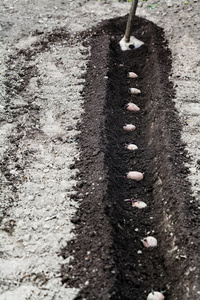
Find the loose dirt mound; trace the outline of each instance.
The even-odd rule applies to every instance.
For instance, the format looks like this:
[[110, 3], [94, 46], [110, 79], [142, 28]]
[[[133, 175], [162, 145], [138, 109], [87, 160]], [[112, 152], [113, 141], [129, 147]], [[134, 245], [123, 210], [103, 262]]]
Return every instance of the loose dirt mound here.
[[[79, 140], [81, 159], [76, 165], [80, 172], [78, 176], [79, 183], [77, 187], [78, 195], [74, 199], [80, 202], [80, 208], [73, 221], [76, 225], [77, 238], [69, 242], [62, 254], [64, 258], [72, 254], [76, 258], [63, 271], [63, 282], [68, 286], [82, 287], [82, 291], [76, 299], [144, 299], [151, 288], [158, 290], [165, 290], [166, 299], [197, 299], [198, 263], [197, 257], [198, 249], [198, 221], [194, 204], [190, 205], [191, 197], [189, 184], [186, 179], [188, 172], [184, 165], [187, 160], [183, 144], [180, 138], [181, 128], [173, 102], [174, 92], [172, 84], [168, 79], [171, 71], [171, 56], [164, 38], [162, 29], [147, 20], [136, 18], [134, 35], [146, 44], [140, 48], [125, 52], [120, 51], [119, 42], [123, 34], [122, 30], [125, 26], [126, 18], [108, 20], [93, 31], [91, 42], [91, 58], [88, 68], [84, 93], [85, 101], [83, 121], [80, 125], [81, 133]], [[158, 241], [158, 247], [152, 250], [144, 248], [140, 240], [147, 235], [154, 235]], [[125, 175], [128, 170], [144, 171], [144, 179], [140, 182], [128, 181]], [[123, 199], [134, 197], [147, 203], [147, 208], [139, 211]], [[127, 112], [124, 106], [131, 101], [140, 107], [140, 112], [135, 113]], [[132, 123], [137, 127], [133, 133], [124, 133], [123, 128], [124, 123]], [[124, 144], [134, 142], [138, 147], [138, 151], [132, 152], [125, 149]], [[130, 87], [140, 88], [142, 94], [134, 96], [127, 92]], [[137, 80], [127, 78], [128, 71], [135, 71], [139, 76]]]

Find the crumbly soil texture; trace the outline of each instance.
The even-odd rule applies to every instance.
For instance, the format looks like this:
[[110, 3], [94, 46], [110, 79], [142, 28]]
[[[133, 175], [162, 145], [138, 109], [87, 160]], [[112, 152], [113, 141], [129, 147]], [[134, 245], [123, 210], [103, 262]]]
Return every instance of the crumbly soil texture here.
[[[181, 127], [173, 100], [175, 94], [172, 83], [169, 79], [171, 72], [171, 55], [164, 37], [163, 30], [151, 22], [141, 18], [135, 18], [133, 35], [143, 41], [144, 45], [139, 48], [123, 52], [120, 48], [119, 42], [123, 36], [127, 17], [105, 21], [94, 29], [90, 39], [91, 53], [83, 95], [85, 99], [83, 119], [79, 126], [81, 133], [78, 138], [81, 155], [75, 166], [79, 169], [77, 189], [77, 194], [72, 197], [81, 204], [74, 219], [76, 237], [67, 244], [61, 254], [64, 258], [70, 255], [74, 257], [70, 264], [62, 268], [62, 282], [68, 287], [82, 288], [76, 299], [126, 299], [139, 300], [146, 299], [147, 295], [152, 289], [164, 292], [166, 298], [171, 300], [198, 299], [198, 276], [199, 262], [198, 258], [199, 246], [198, 238], [199, 234], [198, 226], [199, 222], [198, 211], [193, 201], [187, 179], [188, 171], [185, 166], [188, 161], [185, 146], [181, 140]], [[158, 246], [152, 249], [143, 247], [141, 239], [149, 235], [157, 238]], [[130, 170], [144, 172], [144, 179], [138, 182], [126, 179], [126, 173]], [[141, 210], [132, 207], [131, 203], [123, 200], [133, 197], [146, 203], [147, 207]], [[140, 112], [128, 112], [125, 105], [131, 101], [140, 108]], [[135, 132], [125, 132], [122, 126], [132, 122], [136, 127]], [[132, 151], [126, 149], [124, 145], [132, 142], [138, 146], [138, 150]], [[133, 95], [128, 92], [131, 87], [140, 88], [141, 94]], [[128, 78], [127, 75], [131, 70], [139, 75], [137, 79]]]

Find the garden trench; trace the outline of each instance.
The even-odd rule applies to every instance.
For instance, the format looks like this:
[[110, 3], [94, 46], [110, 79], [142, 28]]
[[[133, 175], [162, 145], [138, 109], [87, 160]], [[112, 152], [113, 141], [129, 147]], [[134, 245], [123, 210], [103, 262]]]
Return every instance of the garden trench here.
[[[175, 91], [169, 79], [172, 66], [171, 54], [164, 37], [163, 30], [151, 22], [137, 17], [134, 24], [134, 35], [145, 43], [139, 48], [124, 52], [120, 50], [119, 42], [123, 35], [127, 17], [105, 21], [93, 30], [90, 38], [91, 54], [83, 94], [85, 99], [83, 120], [79, 125], [81, 132], [78, 138], [81, 155], [75, 166], [79, 169], [77, 191], [74, 199], [80, 203], [80, 208], [74, 218], [76, 237], [61, 251], [64, 258], [73, 255], [74, 259], [62, 268], [62, 282], [69, 287], [80, 287], [81, 291], [76, 299], [126, 299], [139, 300], [145, 299], [151, 288], [158, 290], [165, 290], [166, 299], [197, 299], [198, 265], [198, 223], [196, 209], [192, 200], [189, 184], [187, 180], [188, 171], [184, 165], [189, 159], [181, 138], [181, 124], [174, 106]], [[151, 250], [143, 247], [141, 239], [148, 235], [152, 235], [158, 239], [158, 247]], [[139, 210], [123, 200], [132, 196], [147, 203], [147, 208]], [[131, 170], [144, 172], [144, 178], [141, 182], [129, 181], [126, 177], [126, 173]], [[131, 101], [141, 108], [139, 112], [128, 112], [124, 106]], [[135, 132], [123, 132], [124, 123], [133, 123], [136, 127]], [[141, 95], [132, 95], [127, 91], [131, 86], [141, 89]], [[138, 146], [138, 150], [132, 151], [125, 149], [125, 144], [131, 142]], [[127, 77], [129, 70], [138, 73], [138, 79], [131, 79]]]

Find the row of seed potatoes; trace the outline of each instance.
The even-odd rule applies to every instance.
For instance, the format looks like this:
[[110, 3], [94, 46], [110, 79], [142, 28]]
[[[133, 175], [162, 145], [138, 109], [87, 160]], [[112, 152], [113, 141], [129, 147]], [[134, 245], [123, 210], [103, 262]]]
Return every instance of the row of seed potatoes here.
[[[145, 248], [152, 248], [157, 246], [157, 241], [155, 237], [151, 236], [147, 236], [141, 240]], [[135, 180], [140, 182], [143, 178], [144, 174], [138, 171], [129, 171], [127, 174], [127, 179]], [[147, 300], [164, 300], [165, 298], [162, 292], [155, 291], [151, 290], [153, 291], [148, 295]], [[132, 202], [132, 206], [137, 208], [139, 209], [143, 209], [147, 206], [145, 202], [137, 200], [138, 199], [132, 198], [130, 199], [125, 199], [125, 201], [129, 201]], [[126, 105], [126, 108], [128, 111], [135, 112], [139, 111], [140, 109], [137, 105], [131, 102]], [[135, 131], [136, 127], [132, 124], [125, 124], [123, 127], [124, 131], [129, 132]], [[138, 149], [138, 147], [134, 144], [131, 143], [124, 146], [131, 151]], [[141, 93], [140, 89], [134, 88], [130, 88], [129, 92], [132, 94], [136, 95]], [[137, 74], [133, 72], [129, 72], [128, 75], [129, 78], [137, 78], [138, 76]]]

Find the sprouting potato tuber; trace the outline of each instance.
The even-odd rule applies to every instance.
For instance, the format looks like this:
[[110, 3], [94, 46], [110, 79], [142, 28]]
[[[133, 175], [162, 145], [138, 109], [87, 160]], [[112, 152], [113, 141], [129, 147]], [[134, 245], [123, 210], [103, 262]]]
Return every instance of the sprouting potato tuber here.
[[129, 72], [128, 75], [129, 78], [137, 78], [139, 76], [137, 74], [133, 72]]
[[129, 89], [130, 93], [135, 94], [140, 94], [141, 92], [139, 89], [135, 88], [131, 88]]
[[130, 104], [129, 102], [126, 106], [126, 109], [129, 111], [140, 111], [140, 108], [135, 104], [130, 102]]
[[131, 171], [127, 173], [127, 178], [129, 179], [133, 179], [137, 181], [139, 181], [143, 179], [143, 173], [135, 171]]
[[126, 144], [125, 147], [126, 148], [130, 150], [137, 150], [138, 148], [135, 144], [129, 143], [131, 144]]
[[155, 291], [151, 291], [153, 292], [149, 293], [149, 296], [148, 294], [147, 300], [164, 300], [165, 298], [163, 294], [159, 292]]
[[132, 198], [130, 199], [126, 199], [123, 201], [131, 201], [132, 202], [132, 206], [135, 207], [139, 208], [140, 209], [145, 208], [147, 206], [145, 202], [134, 199], [136, 198]]
[[124, 131], [134, 131], [136, 128], [134, 125], [130, 124], [127, 124], [123, 126]]
[[149, 237], [145, 237], [145, 238], [141, 240], [143, 244], [146, 248], [152, 247], [156, 247], [157, 245], [157, 239], [152, 236], [147, 236]]
[[136, 208], [142, 209], [146, 207], [147, 206], [145, 202], [137, 200], [135, 201], [133, 201], [132, 204], [133, 207], [138, 207]]

